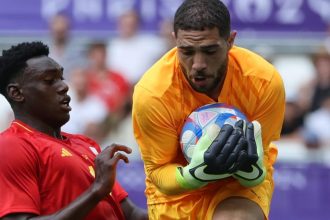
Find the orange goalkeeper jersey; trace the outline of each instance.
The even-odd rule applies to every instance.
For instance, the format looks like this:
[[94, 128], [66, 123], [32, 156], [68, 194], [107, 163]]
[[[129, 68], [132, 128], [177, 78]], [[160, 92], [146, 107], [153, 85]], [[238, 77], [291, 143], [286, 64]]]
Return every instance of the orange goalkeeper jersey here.
[[[214, 103], [214, 100], [204, 94], [196, 92], [189, 84], [179, 66], [176, 47], [165, 55], [147, 71], [135, 87], [133, 98], [133, 119], [134, 133], [140, 149], [141, 155], [145, 165], [146, 179], [146, 194], [149, 204], [155, 204], [184, 199], [185, 196], [211, 189], [212, 184], [197, 190], [180, 194], [175, 194], [178, 186], [175, 179], [175, 168], [186, 164], [179, 143], [180, 133], [186, 118], [195, 109], [205, 104]], [[250, 121], [258, 120], [262, 126], [265, 165], [270, 168], [276, 160], [277, 150], [271, 142], [279, 138], [283, 120], [285, 107], [285, 97], [282, 79], [273, 66], [256, 54], [248, 50], [238, 47], [233, 47], [229, 53], [228, 72], [221, 92], [217, 101], [235, 106], [244, 113]]]

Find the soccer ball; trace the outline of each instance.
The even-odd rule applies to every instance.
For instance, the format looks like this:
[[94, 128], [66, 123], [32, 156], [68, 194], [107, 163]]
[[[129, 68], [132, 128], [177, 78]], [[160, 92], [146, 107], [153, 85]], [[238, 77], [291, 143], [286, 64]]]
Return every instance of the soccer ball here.
[[180, 143], [181, 149], [187, 161], [190, 162], [196, 145], [203, 134], [207, 129], [211, 125], [215, 123], [221, 128], [225, 124], [229, 124], [234, 125], [239, 120], [247, 120], [245, 115], [235, 107], [222, 103], [214, 103], [212, 104], [208, 104], [198, 108], [190, 114], [186, 120], [181, 132], [180, 139]]

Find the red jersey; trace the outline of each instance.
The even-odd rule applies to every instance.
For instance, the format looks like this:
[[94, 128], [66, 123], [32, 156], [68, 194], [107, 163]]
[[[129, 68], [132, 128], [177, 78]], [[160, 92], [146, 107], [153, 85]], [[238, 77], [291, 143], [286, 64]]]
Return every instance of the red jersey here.
[[[66, 140], [56, 139], [40, 132], [15, 119], [7, 130], [0, 134], [0, 218], [11, 213], [33, 213], [39, 215], [46, 215], [51, 214], [61, 209], [69, 204], [85, 191], [91, 185], [94, 180], [94, 160], [100, 149], [98, 144], [85, 136], [62, 133]], [[111, 194], [97, 204], [85, 219], [95, 220], [114, 219], [124, 219], [123, 213], [120, 206], [120, 202], [128, 195], [116, 181]]]
[[108, 71], [106, 79], [101, 79], [95, 76], [93, 72], [88, 73], [89, 78], [88, 82], [89, 82], [88, 88], [91, 94], [93, 94], [97, 96], [103, 100], [107, 106], [110, 112], [114, 112], [121, 108], [128, 98], [130, 89], [130, 85], [122, 75], [113, 71]]

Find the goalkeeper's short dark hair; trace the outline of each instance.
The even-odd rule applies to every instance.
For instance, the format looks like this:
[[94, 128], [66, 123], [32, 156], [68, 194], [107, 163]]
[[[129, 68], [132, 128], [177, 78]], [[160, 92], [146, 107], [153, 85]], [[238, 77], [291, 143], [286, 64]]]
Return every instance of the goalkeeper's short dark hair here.
[[206, 29], [210, 29], [215, 27], [218, 28], [220, 36], [226, 39], [230, 36], [230, 14], [227, 7], [219, 0], [185, 0], [182, 4], [177, 10], [174, 17], [174, 32], [176, 36], [179, 29], [184, 30], [191, 30], [202, 31]]
[[47, 56], [49, 55], [49, 50], [48, 46], [43, 43], [39, 41], [34, 42], [24, 42], [13, 46], [7, 50], [3, 50], [0, 59], [0, 93], [7, 97], [7, 93], [6, 89], [7, 85], [11, 82], [11, 80], [23, 73], [26, 66], [26, 61], [32, 58], [42, 56], [44, 55]]

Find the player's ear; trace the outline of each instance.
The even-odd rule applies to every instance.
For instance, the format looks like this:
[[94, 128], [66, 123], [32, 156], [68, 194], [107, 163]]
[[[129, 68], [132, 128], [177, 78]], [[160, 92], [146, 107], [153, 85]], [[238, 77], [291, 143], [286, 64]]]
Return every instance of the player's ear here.
[[237, 34], [237, 31], [231, 31], [227, 41], [229, 48], [227, 49], [231, 49], [234, 44], [235, 39]]
[[13, 101], [16, 102], [22, 102], [24, 99], [24, 97], [20, 86], [19, 83], [9, 83], [7, 86], [7, 90], [8, 98]]
[[176, 39], [176, 34], [173, 30], [171, 33], [171, 34], [174, 39]]

